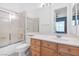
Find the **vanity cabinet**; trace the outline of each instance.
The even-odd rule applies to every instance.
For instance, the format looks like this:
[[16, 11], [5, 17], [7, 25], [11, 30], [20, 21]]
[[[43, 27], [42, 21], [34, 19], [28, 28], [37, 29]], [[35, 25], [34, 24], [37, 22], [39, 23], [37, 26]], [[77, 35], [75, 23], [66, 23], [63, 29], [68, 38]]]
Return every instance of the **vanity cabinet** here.
[[72, 46], [70, 45], [62, 44], [51, 42], [50, 42], [43, 40], [32, 38], [31, 39], [31, 50], [32, 56], [79, 56], [79, 47]]
[[48, 48], [52, 50], [57, 50], [57, 44], [52, 42], [44, 41], [42, 41], [42, 46]]
[[40, 55], [41, 49], [40, 51], [41, 45], [41, 41], [37, 39], [31, 39], [31, 52], [32, 56], [40, 56]]
[[73, 56], [67, 53], [62, 52], [58, 52], [58, 56]]
[[32, 56], [40, 56], [40, 53], [35, 50], [31, 50]]
[[32, 38], [31, 41], [31, 50], [32, 56], [56, 56], [57, 54], [57, 44], [55, 43], [53, 43], [41, 40]]
[[37, 39], [32, 39], [31, 41], [31, 45], [40, 46], [41, 46], [41, 41]]
[[57, 54], [57, 44], [56, 43], [52, 43], [47, 41], [40, 41], [42, 42], [41, 45], [42, 43], [41, 50], [41, 55], [44, 56], [56, 56]]
[[70, 56], [68, 55], [75, 56], [79, 56], [79, 47], [70, 46], [70, 45], [58, 44], [58, 52], [59, 54], [57, 55], [65, 55]]
[[42, 47], [41, 50], [41, 56], [56, 56], [57, 54], [57, 52], [53, 50], [48, 48]]

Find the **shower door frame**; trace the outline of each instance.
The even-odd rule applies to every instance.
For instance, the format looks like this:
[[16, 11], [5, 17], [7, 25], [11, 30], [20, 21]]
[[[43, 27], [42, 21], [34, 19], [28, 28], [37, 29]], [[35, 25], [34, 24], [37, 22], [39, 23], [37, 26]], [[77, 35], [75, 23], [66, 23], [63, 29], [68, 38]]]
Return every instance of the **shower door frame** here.
[[[9, 35], [9, 43], [3, 46], [0, 46], [0, 48], [3, 48], [3, 47], [9, 46], [9, 45], [16, 44], [16, 43], [19, 43], [24, 41], [26, 41], [24, 40], [25, 39], [25, 36], [24, 36], [24, 39], [20, 41], [14, 42], [14, 43], [11, 43], [11, 32], [8, 35]], [[8, 10], [3, 8], [2, 9], [0, 9], [0, 11], [2, 11], [2, 12], [6, 12], [7, 14], [10, 14], [10, 13], [20, 14], [13, 11]], [[25, 26], [24, 26], [24, 31], [23, 32], [25, 32]], [[12, 20], [11, 17], [10, 20]], [[11, 25], [11, 22], [10, 22], [10, 25]], [[25, 22], [24, 22], [24, 25], [25, 25]], [[24, 20], [25, 21], [25, 19]], [[25, 33], [24, 34], [25, 34]]]

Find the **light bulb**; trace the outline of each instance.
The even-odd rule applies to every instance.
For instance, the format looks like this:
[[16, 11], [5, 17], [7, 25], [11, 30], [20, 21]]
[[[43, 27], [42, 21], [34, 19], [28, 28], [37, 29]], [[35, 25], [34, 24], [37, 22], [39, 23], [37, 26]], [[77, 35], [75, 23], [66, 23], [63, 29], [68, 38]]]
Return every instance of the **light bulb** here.
[[16, 19], [16, 15], [12, 14], [10, 14], [10, 19]]

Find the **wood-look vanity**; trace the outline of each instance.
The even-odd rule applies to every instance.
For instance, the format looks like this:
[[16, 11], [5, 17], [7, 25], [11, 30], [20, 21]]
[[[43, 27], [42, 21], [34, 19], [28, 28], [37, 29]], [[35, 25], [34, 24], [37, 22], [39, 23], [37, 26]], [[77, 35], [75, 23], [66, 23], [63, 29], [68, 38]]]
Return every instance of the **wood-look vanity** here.
[[57, 43], [44, 40], [42, 40], [35, 38], [31, 38], [31, 50], [32, 56], [79, 56], [79, 47], [74, 46], [70, 45]]

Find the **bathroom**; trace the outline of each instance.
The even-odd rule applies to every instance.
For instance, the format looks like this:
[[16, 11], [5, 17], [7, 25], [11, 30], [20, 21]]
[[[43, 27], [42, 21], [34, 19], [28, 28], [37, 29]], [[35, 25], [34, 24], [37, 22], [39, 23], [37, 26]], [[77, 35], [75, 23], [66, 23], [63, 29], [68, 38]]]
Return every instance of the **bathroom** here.
[[[79, 28], [79, 3], [0, 3], [0, 56], [79, 56], [79, 30], [78, 32]], [[65, 48], [69, 48], [67, 50], [63, 49]], [[52, 52], [48, 52], [50, 51], [54, 51], [54, 53]], [[56, 52], [54, 50], [55, 48]], [[59, 51], [62, 50], [64, 51]], [[71, 51], [70, 53], [68, 52]], [[48, 45], [50, 46], [47, 46]]]

